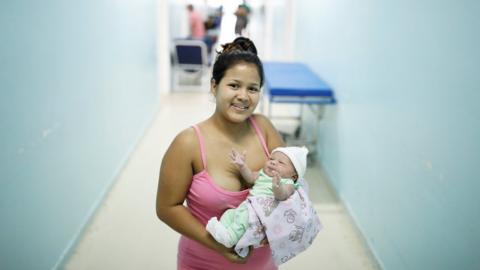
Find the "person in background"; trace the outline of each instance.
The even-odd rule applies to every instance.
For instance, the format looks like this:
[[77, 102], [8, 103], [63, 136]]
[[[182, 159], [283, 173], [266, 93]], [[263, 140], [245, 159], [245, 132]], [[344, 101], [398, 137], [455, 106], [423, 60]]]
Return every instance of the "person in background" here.
[[253, 113], [259, 102], [264, 81], [263, 65], [257, 55], [257, 49], [252, 41], [243, 37], [238, 37], [233, 42], [222, 45], [223, 49], [217, 56], [213, 66], [210, 91], [215, 100], [215, 110], [209, 118], [180, 132], [174, 139], [165, 153], [161, 164], [156, 205], [156, 212], [159, 219], [182, 235], [178, 244], [177, 269], [206, 270], [248, 270], [253, 269], [276, 270], [269, 244], [252, 250], [246, 257], [239, 256], [232, 248], [228, 248], [216, 241], [208, 232], [205, 227], [210, 218], [219, 217], [228, 209], [235, 208], [247, 198], [251, 185], [245, 181], [236, 167], [226, 157], [233, 148], [248, 152], [251, 157], [247, 162], [248, 167], [257, 170], [263, 167], [273, 149], [284, 145], [282, 138], [269, 119], [262, 115]]
[[222, 7], [220, 7], [211, 14], [208, 17], [204, 24], [206, 32], [205, 35], [204, 40], [207, 46], [207, 50], [209, 54], [209, 56], [212, 52], [213, 45], [217, 43], [220, 31], [221, 22], [222, 16]]
[[235, 29], [235, 33], [237, 36], [241, 36], [245, 35], [245, 31], [248, 24], [248, 18], [250, 11], [249, 7], [245, 4], [242, 4], [238, 6], [238, 7], [234, 14], [235, 14], [236, 18]]
[[193, 5], [189, 4], [187, 7], [189, 20], [190, 32], [190, 38], [195, 39], [203, 40], [205, 35], [205, 29], [203, 20], [201, 15], [198, 11], [194, 10], [194, 9]]

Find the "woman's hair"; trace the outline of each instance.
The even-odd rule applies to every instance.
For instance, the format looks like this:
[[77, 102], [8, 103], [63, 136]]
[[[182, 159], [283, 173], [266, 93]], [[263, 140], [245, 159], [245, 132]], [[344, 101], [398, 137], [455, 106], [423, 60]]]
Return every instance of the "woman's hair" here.
[[224, 44], [222, 46], [222, 51], [217, 54], [213, 68], [212, 77], [211, 79], [216, 81], [214, 82], [218, 84], [224, 76], [226, 71], [227, 70], [236, 64], [240, 62], [252, 63], [252, 64], [256, 65], [257, 69], [260, 79], [260, 86], [262, 86], [264, 81], [263, 65], [257, 55], [257, 50], [254, 44], [250, 39], [243, 37], [237, 37], [233, 42]]

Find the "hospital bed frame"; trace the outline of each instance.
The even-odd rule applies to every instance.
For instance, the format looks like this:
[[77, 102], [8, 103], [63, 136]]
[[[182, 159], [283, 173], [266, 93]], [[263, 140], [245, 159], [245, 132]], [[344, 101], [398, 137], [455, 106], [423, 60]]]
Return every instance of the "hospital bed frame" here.
[[[277, 118], [290, 118], [298, 120], [297, 127], [294, 134], [282, 134], [289, 145], [289, 139], [293, 139], [291, 143], [297, 145], [301, 144], [306, 145], [309, 150], [310, 154], [316, 153], [317, 144], [318, 124], [322, 117], [325, 105], [331, 105], [336, 103], [333, 90], [316, 74], [305, 64], [297, 62], [264, 62], [265, 86], [265, 92], [264, 99], [268, 97], [268, 110], [267, 115], [273, 120]], [[272, 114], [272, 107], [276, 103], [300, 105], [300, 115], [284, 117], [277, 117]], [[315, 117], [314, 129], [310, 140], [306, 139], [305, 129], [303, 125], [304, 104], [311, 110]], [[260, 109], [265, 113], [264, 109], [265, 100], [262, 100]]]

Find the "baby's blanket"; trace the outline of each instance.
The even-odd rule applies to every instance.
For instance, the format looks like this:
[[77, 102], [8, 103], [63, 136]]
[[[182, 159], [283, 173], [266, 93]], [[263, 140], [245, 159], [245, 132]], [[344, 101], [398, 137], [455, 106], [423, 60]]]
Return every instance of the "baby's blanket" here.
[[314, 208], [303, 188], [299, 187], [286, 201], [277, 201], [272, 197], [263, 196], [261, 197], [249, 197], [247, 205], [249, 212], [249, 225], [246, 232], [239, 241], [235, 247], [236, 253], [243, 257], [247, 255], [249, 246], [258, 247], [266, 235], [271, 249], [274, 261], [277, 266], [284, 263], [310, 246], [318, 233], [322, 226]]

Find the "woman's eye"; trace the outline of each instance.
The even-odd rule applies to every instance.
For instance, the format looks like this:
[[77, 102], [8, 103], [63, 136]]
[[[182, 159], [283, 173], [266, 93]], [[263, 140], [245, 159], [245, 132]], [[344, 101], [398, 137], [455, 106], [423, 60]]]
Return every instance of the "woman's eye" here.
[[239, 85], [237, 84], [230, 84], [229, 86], [234, 89], [238, 89]]
[[249, 88], [249, 91], [252, 92], [259, 92], [259, 89], [257, 88]]

